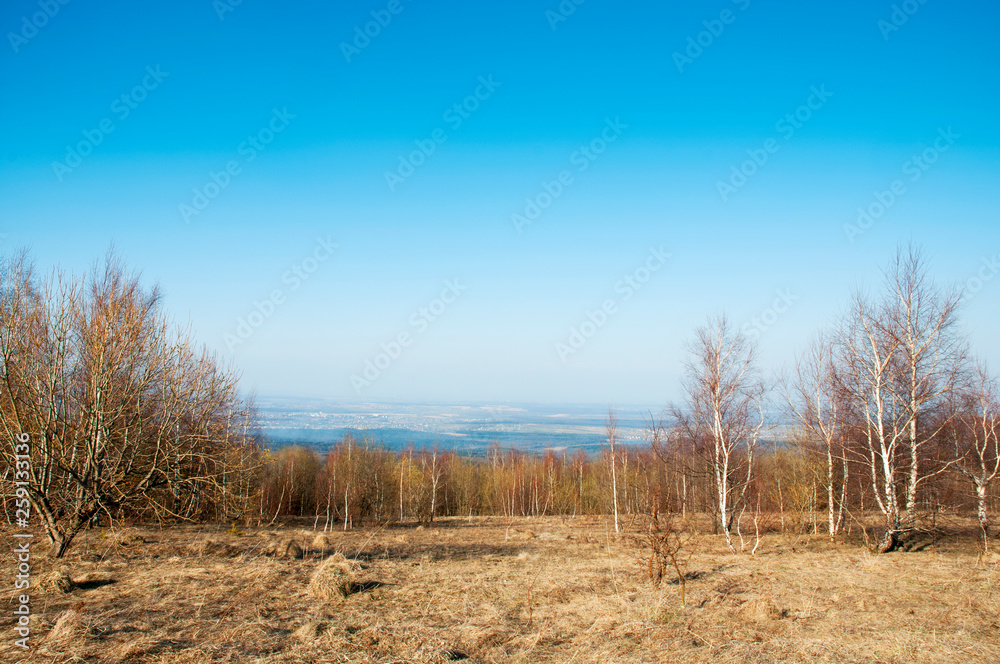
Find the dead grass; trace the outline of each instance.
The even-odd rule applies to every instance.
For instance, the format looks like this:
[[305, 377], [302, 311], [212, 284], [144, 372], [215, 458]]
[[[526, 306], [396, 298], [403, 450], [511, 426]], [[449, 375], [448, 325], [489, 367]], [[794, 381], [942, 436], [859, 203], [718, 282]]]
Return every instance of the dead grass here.
[[[36, 588], [33, 600], [33, 651], [24, 662], [296, 662], [602, 662], [977, 662], [1000, 661], [1000, 555], [978, 561], [974, 544], [958, 546], [943, 539], [916, 551], [876, 556], [853, 544], [834, 544], [819, 535], [769, 535], [755, 557], [728, 554], [719, 538], [703, 535], [688, 568], [687, 608], [681, 608], [678, 583], [649, 584], [646, 552], [616, 536], [603, 519], [443, 519], [432, 528], [398, 527], [321, 534], [289, 527], [226, 533], [225, 528], [130, 529], [123, 535], [84, 534], [63, 562], [36, 557], [36, 579], [65, 565], [73, 586], [69, 593]], [[0, 661], [16, 661], [23, 655], [9, 635], [0, 646]], [[289, 552], [289, 541], [302, 550]]]

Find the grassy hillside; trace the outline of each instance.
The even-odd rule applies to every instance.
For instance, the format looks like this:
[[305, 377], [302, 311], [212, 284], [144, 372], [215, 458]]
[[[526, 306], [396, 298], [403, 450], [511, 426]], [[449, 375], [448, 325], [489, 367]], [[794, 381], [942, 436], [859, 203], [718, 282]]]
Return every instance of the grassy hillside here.
[[[857, 544], [833, 544], [820, 535], [767, 534], [756, 556], [730, 554], [719, 536], [699, 535], [687, 568], [686, 607], [669, 571], [658, 589], [648, 581], [646, 550], [637, 534], [616, 537], [607, 519], [451, 519], [427, 528], [413, 525], [321, 534], [295, 524], [245, 531], [192, 527], [85, 532], [62, 562], [36, 557], [34, 610], [33, 652], [25, 662], [540, 662], [978, 662], [1000, 661], [1000, 555], [978, 556], [972, 540], [928, 539], [907, 552], [875, 557]], [[314, 577], [326, 560], [336, 576], [332, 586]], [[13, 662], [20, 654], [6, 638], [0, 659]]]

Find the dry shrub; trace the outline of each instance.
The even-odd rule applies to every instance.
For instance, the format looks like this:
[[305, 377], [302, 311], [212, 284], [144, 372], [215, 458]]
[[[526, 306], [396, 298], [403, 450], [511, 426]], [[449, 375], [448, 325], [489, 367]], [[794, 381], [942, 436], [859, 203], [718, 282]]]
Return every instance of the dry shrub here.
[[312, 542], [312, 547], [314, 550], [325, 551], [330, 545], [330, 539], [328, 535], [324, 534], [319, 534], [315, 536]]
[[345, 558], [342, 554], [338, 553], [322, 562], [313, 574], [308, 587], [308, 593], [314, 597], [328, 601], [333, 599], [346, 597], [351, 594], [357, 566]]
[[64, 594], [72, 592], [76, 586], [74, 582], [69, 576], [66, 568], [62, 567], [44, 574], [39, 580], [38, 585], [40, 589], [51, 592]]
[[650, 519], [645, 537], [636, 539], [641, 547], [644, 543], [650, 552], [647, 564], [648, 576], [654, 585], [658, 586], [669, 569], [675, 574], [675, 582], [680, 586], [682, 606], [686, 606], [686, 581], [688, 577], [687, 569], [697, 546], [697, 534], [690, 524], [678, 522], [672, 514], [662, 515], [654, 512]]
[[[143, 532], [149, 542], [137, 557], [129, 548], [112, 552], [105, 561], [83, 559], [67, 568], [78, 586], [71, 595], [38, 593], [38, 653], [26, 657], [26, 664], [84, 662], [160, 664], [358, 662], [441, 662], [466, 654], [464, 661], [484, 664], [661, 662], [731, 664], [746, 662], [912, 662], [926, 664], [999, 661], [1000, 568], [976, 567], [972, 542], [957, 555], [930, 552], [878, 557], [859, 547], [827, 544], [827, 537], [816, 537], [808, 547], [776, 547], [758, 557], [731, 555], [722, 537], [701, 536], [690, 569], [702, 571], [687, 575], [688, 607], [682, 610], [669, 558], [660, 589], [649, 584], [646, 522], [636, 519], [634, 536], [641, 549], [607, 540], [602, 522], [580, 519], [571, 530], [558, 530], [559, 516], [468, 525], [465, 519], [444, 520], [445, 527], [389, 532], [382, 537], [393, 552], [383, 557], [367, 531], [327, 534], [349, 556], [328, 554], [307, 562], [262, 556], [265, 546], [294, 539], [306, 549], [321, 530], [304, 539], [287, 531], [282, 537], [249, 542], [194, 526]], [[208, 537], [244, 547], [246, 558], [168, 556], [175, 546], [185, 548]], [[65, 619], [51, 642], [47, 635], [67, 608], [85, 597], [87, 609]], [[84, 573], [114, 575], [118, 584], [87, 588]], [[17, 661], [23, 656], [9, 640], [0, 643], [0, 662]], [[529, 528], [540, 535], [536, 542], [510, 541]], [[576, 539], [546, 540], [545, 533], [570, 533]], [[354, 550], [368, 551], [368, 558], [353, 559]], [[582, 543], [588, 532], [601, 543]], [[428, 550], [437, 553], [432, 560], [420, 558]]]

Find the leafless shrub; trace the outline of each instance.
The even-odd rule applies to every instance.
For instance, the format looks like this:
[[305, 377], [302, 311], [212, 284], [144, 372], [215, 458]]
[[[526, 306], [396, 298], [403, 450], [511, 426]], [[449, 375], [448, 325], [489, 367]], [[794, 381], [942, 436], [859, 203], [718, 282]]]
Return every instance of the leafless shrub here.
[[690, 525], [679, 521], [671, 514], [662, 516], [654, 512], [649, 520], [645, 541], [650, 553], [647, 566], [649, 578], [654, 585], [660, 584], [668, 569], [672, 569], [680, 588], [682, 606], [686, 606], [686, 586], [688, 565], [697, 548], [698, 534]]
[[763, 405], [766, 388], [759, 376], [756, 343], [741, 331], [735, 330], [725, 315], [719, 315], [696, 331], [694, 340], [689, 344], [683, 385], [687, 400], [684, 405], [671, 405], [670, 410], [684, 436], [690, 441], [696, 451], [707, 458], [714, 482], [715, 501], [720, 527], [731, 551], [737, 551], [732, 538], [734, 520], [744, 505], [753, 481], [757, 444], [765, 423]]

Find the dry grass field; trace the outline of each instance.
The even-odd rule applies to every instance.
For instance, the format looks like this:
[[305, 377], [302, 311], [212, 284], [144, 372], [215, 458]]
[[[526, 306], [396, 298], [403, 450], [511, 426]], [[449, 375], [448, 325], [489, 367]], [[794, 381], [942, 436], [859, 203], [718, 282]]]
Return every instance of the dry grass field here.
[[0, 653], [3, 662], [447, 662], [885, 662], [1000, 662], [1000, 555], [978, 560], [974, 546], [944, 539], [908, 552], [873, 557], [860, 545], [833, 544], [821, 536], [769, 534], [755, 556], [729, 554], [720, 537], [702, 536], [688, 567], [687, 606], [681, 607], [679, 586], [667, 577], [658, 589], [648, 581], [644, 551], [627, 537], [616, 538], [605, 519], [443, 519], [432, 527], [399, 526], [322, 534], [295, 525], [237, 532], [201, 527], [123, 529], [114, 533], [91, 531], [80, 537], [62, 562], [36, 556], [32, 650], [26, 658], [7, 627]]

